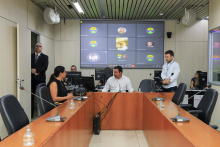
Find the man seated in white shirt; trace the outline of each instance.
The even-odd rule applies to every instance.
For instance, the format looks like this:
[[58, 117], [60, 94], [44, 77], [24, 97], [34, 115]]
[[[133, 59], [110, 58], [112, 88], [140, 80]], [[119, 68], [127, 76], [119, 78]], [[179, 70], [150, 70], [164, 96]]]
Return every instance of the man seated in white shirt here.
[[[163, 92], [171, 92], [171, 91], [175, 92], [177, 89], [177, 79], [180, 72], [180, 67], [178, 63], [174, 61], [174, 52], [171, 50], [169, 50], [165, 52], [165, 56], [167, 63], [164, 64], [162, 70], [161, 76], [163, 80], [162, 83], [164, 84], [163, 87]], [[173, 76], [172, 74], [173, 72]]]
[[101, 92], [108, 92], [110, 89], [110, 92], [126, 92], [127, 89], [129, 93], [130, 92], [135, 92], [135, 91], [132, 87], [130, 80], [130, 79], [123, 75], [122, 74], [122, 68], [121, 66], [118, 66], [114, 67], [114, 76], [113, 76], [108, 79], [106, 84], [105, 85], [104, 89], [98, 91]]

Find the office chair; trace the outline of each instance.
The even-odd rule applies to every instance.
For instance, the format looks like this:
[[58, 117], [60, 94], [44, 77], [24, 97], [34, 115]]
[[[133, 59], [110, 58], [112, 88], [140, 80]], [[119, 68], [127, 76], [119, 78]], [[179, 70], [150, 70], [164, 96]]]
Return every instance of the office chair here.
[[[54, 102], [52, 98], [49, 90], [48, 87], [44, 86], [41, 87], [40, 86], [37, 92], [41, 98], [45, 99], [45, 100], [49, 101], [49, 102], [54, 104]], [[55, 108], [54, 106], [48, 103], [41, 99], [39, 99], [39, 103], [40, 111], [42, 115]]]
[[187, 87], [187, 85], [183, 83], [180, 83], [172, 99], [172, 103], [173, 102], [178, 105], [183, 101], [184, 97]]
[[[212, 89], [208, 89], [205, 93], [198, 106], [196, 110], [189, 110], [188, 112], [190, 113], [201, 120], [205, 123], [209, 125], [213, 111], [218, 97], [218, 92], [216, 90]], [[216, 129], [219, 127], [215, 125], [210, 125], [212, 128]]]
[[142, 80], [139, 86], [139, 88], [140, 88], [142, 92], [152, 92], [150, 91], [154, 92], [156, 91], [155, 88], [155, 84], [154, 80], [149, 79], [146, 79]]
[[28, 124], [29, 124], [29, 121], [27, 116], [25, 112], [18, 101], [16, 97], [12, 95], [5, 95], [7, 96], [3, 96], [0, 100], [0, 110], [2, 118], [7, 130], [9, 136], [10, 135], [14, 133]]
[[[40, 103], [39, 105], [40, 102], [38, 97], [37, 99], [35, 95], [35, 99], [37, 100], [37, 106], [38, 116], [42, 116], [44, 114], [40, 113], [43, 111], [40, 111], [40, 105], [39, 107]], [[39, 96], [38, 92], [40, 87], [45, 86], [47, 85], [45, 83], [41, 83], [36, 86], [36, 90], [35, 94]]]

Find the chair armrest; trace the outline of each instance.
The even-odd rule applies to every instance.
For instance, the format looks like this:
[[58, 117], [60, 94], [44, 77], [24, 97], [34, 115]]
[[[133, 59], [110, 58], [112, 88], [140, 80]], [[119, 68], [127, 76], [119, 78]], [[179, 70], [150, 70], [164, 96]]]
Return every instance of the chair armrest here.
[[218, 129], [218, 126], [216, 125], [208, 125], [214, 129]]
[[198, 116], [201, 112], [202, 113], [204, 112], [201, 110], [189, 110], [188, 112], [194, 116], [198, 118]]
[[182, 104], [179, 106], [185, 110], [188, 110], [193, 107], [192, 104]]

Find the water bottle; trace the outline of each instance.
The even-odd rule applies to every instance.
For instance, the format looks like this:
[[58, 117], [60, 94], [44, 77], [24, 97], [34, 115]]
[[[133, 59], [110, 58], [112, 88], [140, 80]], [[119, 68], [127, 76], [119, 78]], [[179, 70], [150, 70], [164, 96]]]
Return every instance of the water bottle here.
[[160, 110], [164, 110], [164, 105], [162, 101], [161, 100], [158, 106]]
[[34, 135], [31, 131], [30, 127], [28, 125], [27, 127], [27, 132], [24, 134], [23, 139], [23, 145], [26, 146], [32, 146], [35, 142]]
[[75, 104], [72, 98], [70, 104], [70, 109], [74, 109], [75, 108]]

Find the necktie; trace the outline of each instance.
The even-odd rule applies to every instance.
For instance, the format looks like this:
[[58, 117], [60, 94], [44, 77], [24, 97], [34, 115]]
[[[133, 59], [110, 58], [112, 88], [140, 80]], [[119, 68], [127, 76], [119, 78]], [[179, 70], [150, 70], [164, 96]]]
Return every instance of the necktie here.
[[35, 63], [36, 63], [38, 59], [38, 55], [36, 53], [35, 58]]

